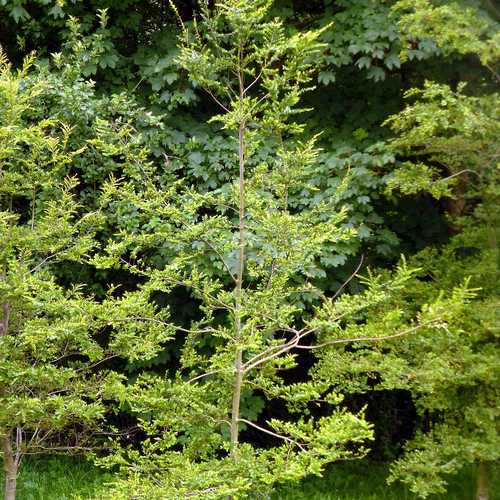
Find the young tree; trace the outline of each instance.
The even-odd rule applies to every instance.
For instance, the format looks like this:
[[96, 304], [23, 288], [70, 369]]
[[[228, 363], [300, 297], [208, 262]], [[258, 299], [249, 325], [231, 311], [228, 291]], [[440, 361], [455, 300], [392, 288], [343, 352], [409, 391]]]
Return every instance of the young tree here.
[[[392, 277], [372, 276], [366, 280], [367, 290], [355, 297], [324, 296], [309, 278], [325, 244], [336, 244], [354, 237], [354, 230], [342, 225], [346, 212], [335, 198], [301, 210], [289, 205], [289, 195], [305, 188], [304, 172], [316, 159], [315, 138], [307, 138], [304, 126], [290, 119], [302, 110], [297, 106], [315, 71], [315, 58], [323, 46], [317, 41], [320, 32], [304, 32], [289, 36], [278, 19], [269, 20], [270, 0], [228, 0], [211, 7], [202, 1], [201, 18], [190, 28], [182, 25], [180, 62], [193, 80], [210, 94], [222, 113], [212, 118], [235, 135], [234, 184], [209, 193], [198, 191], [168, 171], [147, 177], [152, 165], [134, 166], [128, 182], [111, 180], [106, 189], [106, 199], [117, 211], [134, 213], [137, 223], [134, 230], [124, 228], [108, 246], [109, 257], [93, 261], [97, 265], [121, 264], [161, 294], [182, 287], [190, 291], [200, 319], [187, 326], [166, 322], [184, 336], [180, 367], [170, 376], [143, 375], [129, 390], [129, 404], [150, 437], [142, 443], [142, 450], [122, 449], [103, 463], [123, 465], [128, 477], [109, 492], [110, 498], [164, 498], [187, 496], [199, 498], [239, 497], [268, 492], [276, 482], [300, 478], [309, 473], [319, 474], [326, 463], [365, 454], [364, 442], [371, 437], [371, 428], [361, 414], [355, 415], [341, 407], [342, 397], [329, 389], [329, 383], [314, 379], [288, 384], [281, 372], [297, 366], [299, 352], [320, 350], [328, 353], [338, 345], [357, 343], [368, 344], [403, 336], [423, 328], [442, 328], [452, 313], [447, 303], [425, 308], [414, 317], [403, 317], [400, 311], [385, 311], [370, 325], [361, 325], [366, 311], [380, 308], [392, 293], [401, 289], [412, 274], [403, 264]], [[288, 417], [256, 423], [262, 398], [284, 401]], [[259, 448], [241, 439], [242, 429], [257, 431], [268, 437], [269, 445]], [[264, 138], [274, 139], [274, 153], [268, 162], [254, 161]], [[149, 261], [148, 253], [161, 247], [164, 261]], [[322, 416], [315, 415], [311, 405], [322, 406]]]
[[118, 400], [123, 391], [123, 377], [109, 369], [96, 371], [97, 367], [113, 357], [121, 356], [132, 359], [148, 358], [155, 354], [159, 343], [168, 337], [167, 329], [156, 326], [161, 318], [144, 290], [119, 294], [112, 287], [105, 298], [98, 302], [86, 293], [84, 286], [73, 285], [68, 290], [58, 283], [56, 268], [70, 262], [85, 263], [96, 250], [95, 236], [102, 223], [102, 215], [98, 212], [85, 213], [76, 201], [77, 178], [69, 174], [72, 163], [82, 151], [70, 151], [67, 146], [71, 130], [52, 118], [31, 121], [27, 118], [43, 88], [42, 83], [31, 85], [27, 75], [34, 58], [28, 59], [20, 72], [13, 72], [4, 56], [0, 53], [0, 368], [0, 437], [5, 475], [5, 500], [13, 500], [16, 495], [16, 477], [22, 458], [26, 455], [56, 452], [81, 452], [100, 445], [96, 437], [105, 427], [105, 417], [110, 408], [104, 403]]

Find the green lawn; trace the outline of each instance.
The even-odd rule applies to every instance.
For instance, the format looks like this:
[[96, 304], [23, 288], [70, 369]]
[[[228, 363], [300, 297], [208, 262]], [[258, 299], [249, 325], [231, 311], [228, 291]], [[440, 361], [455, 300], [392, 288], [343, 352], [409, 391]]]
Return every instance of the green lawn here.
[[[387, 474], [387, 467], [381, 464], [368, 462], [358, 462], [333, 465], [322, 479], [312, 478], [303, 481], [298, 485], [291, 485], [283, 488], [274, 496], [273, 500], [297, 500], [301, 499], [314, 500], [415, 500], [419, 497], [409, 492], [405, 485], [399, 484], [388, 486], [385, 481]], [[475, 489], [475, 468], [463, 469], [461, 475], [450, 478], [450, 487], [446, 495], [433, 496], [431, 500], [473, 500]], [[491, 500], [500, 500], [500, 466], [492, 468]]]
[[[417, 498], [401, 485], [388, 487], [385, 483], [386, 467], [380, 464], [364, 462], [335, 465], [330, 468], [323, 478], [310, 478], [300, 483], [283, 487], [273, 496], [273, 500], [410, 500]], [[98, 498], [100, 490], [111, 477], [85, 461], [65, 458], [41, 458], [24, 462], [20, 475], [18, 487], [18, 500], [69, 500]], [[453, 480], [449, 492], [431, 500], [473, 500], [475, 469], [469, 468]], [[492, 495], [490, 500], [500, 500], [500, 465], [492, 469]]]
[[87, 461], [63, 457], [29, 459], [23, 462], [18, 479], [18, 490], [17, 500], [62, 500], [89, 499], [94, 498], [99, 490], [110, 477]]

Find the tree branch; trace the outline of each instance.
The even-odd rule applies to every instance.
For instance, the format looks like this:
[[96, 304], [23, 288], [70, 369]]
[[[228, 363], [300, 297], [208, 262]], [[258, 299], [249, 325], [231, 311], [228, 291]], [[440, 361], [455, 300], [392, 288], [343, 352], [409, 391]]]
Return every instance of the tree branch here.
[[430, 326], [440, 320], [435, 319], [424, 324], [419, 324], [400, 332], [393, 334], [385, 336], [379, 337], [358, 337], [354, 338], [338, 339], [322, 343], [322, 344], [306, 346], [307, 345], [296, 345], [295, 348], [299, 349], [303, 349], [312, 350], [317, 349], [336, 344], [350, 343], [355, 342], [377, 342], [397, 338], [411, 333], [423, 327]]
[[219, 373], [223, 371], [224, 370], [218, 369], [216, 370], [210, 371], [194, 377], [188, 380], [187, 382], [188, 384], [200, 379], [207, 377], [211, 375]]
[[354, 272], [351, 275], [341, 286], [332, 297], [333, 301], [349, 283], [357, 274], [359, 271], [364, 261], [364, 254], [362, 254], [361, 257], [360, 261]]
[[261, 69], [259, 73], [255, 78], [244, 90], [245, 95], [257, 82], [258, 82], [262, 75], [263, 69]]
[[230, 110], [223, 104], [220, 101], [207, 87], [203, 87], [203, 88], [212, 98], [226, 113], [230, 113]]
[[256, 424], [248, 420], [242, 418], [238, 418], [238, 422], [242, 422], [263, 432], [296, 445], [297, 447], [301, 449], [301, 451], [305, 452], [306, 450], [303, 445], [296, 441], [286, 436], [281, 435], [271, 431], [259, 426]]
[[276, 346], [273, 346], [262, 353], [255, 356], [248, 361], [242, 366], [244, 373], [246, 373], [257, 366], [266, 362], [290, 350], [296, 346], [302, 337], [299, 333], [296, 333], [294, 338], [284, 344]]
[[230, 270], [229, 266], [222, 255], [214, 245], [208, 241], [204, 239], [200, 239], [200, 241], [201, 241], [211, 248], [217, 255], [221, 261], [232, 280], [236, 283], [236, 278], [232, 271]]
[[66, 248], [48, 256], [42, 260], [42, 261], [28, 272], [33, 273], [40, 269], [46, 262], [54, 258], [68, 250], [67, 248]]

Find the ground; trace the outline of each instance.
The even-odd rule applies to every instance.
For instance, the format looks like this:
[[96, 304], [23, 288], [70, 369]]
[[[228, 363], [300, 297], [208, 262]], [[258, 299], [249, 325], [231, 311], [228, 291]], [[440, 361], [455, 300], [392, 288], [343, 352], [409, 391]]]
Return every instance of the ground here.
[[[383, 464], [366, 461], [332, 465], [323, 478], [310, 478], [297, 485], [284, 485], [272, 500], [412, 500], [417, 498], [401, 485], [386, 486], [387, 467]], [[49, 458], [42, 457], [25, 461], [19, 479], [18, 500], [85, 500], [99, 497], [99, 491], [112, 479], [112, 475], [103, 472], [84, 460], [53, 457]], [[474, 496], [474, 486], [475, 469], [469, 468], [453, 479], [448, 493], [429, 500], [471, 500]], [[492, 469], [492, 495], [490, 500], [500, 500], [500, 464]]]

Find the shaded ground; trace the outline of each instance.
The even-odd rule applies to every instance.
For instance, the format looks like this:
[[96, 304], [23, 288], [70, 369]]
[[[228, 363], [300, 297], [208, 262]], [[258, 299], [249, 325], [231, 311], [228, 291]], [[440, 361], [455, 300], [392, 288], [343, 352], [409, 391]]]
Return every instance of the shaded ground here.
[[[325, 478], [310, 478], [300, 483], [284, 486], [273, 496], [273, 500], [411, 500], [417, 499], [403, 485], [386, 486], [387, 468], [382, 464], [366, 462], [333, 465], [325, 474]], [[73, 459], [53, 457], [27, 460], [23, 465], [19, 479], [18, 500], [76, 500], [99, 499], [99, 493], [112, 478], [110, 474], [104, 473], [87, 462], [77, 459]], [[472, 500], [474, 496], [475, 468], [467, 468], [459, 476], [452, 478], [448, 494], [432, 497], [432, 500]], [[491, 500], [500, 500], [500, 464], [492, 469]]]

